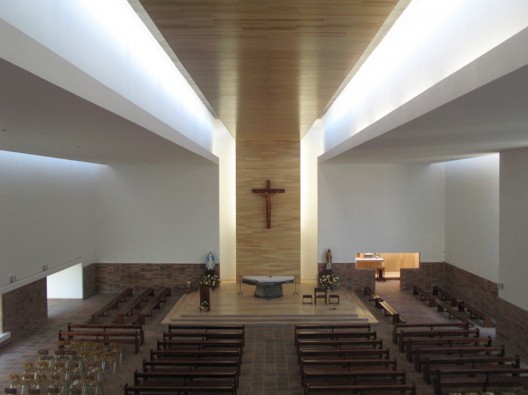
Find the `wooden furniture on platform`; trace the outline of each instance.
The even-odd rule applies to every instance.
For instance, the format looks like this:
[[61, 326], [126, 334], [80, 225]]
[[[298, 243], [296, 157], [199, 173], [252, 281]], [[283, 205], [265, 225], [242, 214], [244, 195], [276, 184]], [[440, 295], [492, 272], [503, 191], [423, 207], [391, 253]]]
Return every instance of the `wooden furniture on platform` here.
[[327, 304], [327, 294], [328, 292], [326, 288], [321, 287], [318, 287], [314, 288], [314, 303], [317, 304], [317, 299], [324, 299], [325, 304]]
[[256, 285], [254, 297], [263, 298], [269, 299], [281, 297], [283, 294], [282, 284], [289, 283], [294, 283], [296, 277], [292, 276], [242, 276], [242, 282], [246, 284]]
[[383, 258], [369, 257], [364, 258], [356, 258], [355, 261], [356, 269], [376, 269], [376, 281], [385, 281], [384, 274], [384, 262], [385, 262]]

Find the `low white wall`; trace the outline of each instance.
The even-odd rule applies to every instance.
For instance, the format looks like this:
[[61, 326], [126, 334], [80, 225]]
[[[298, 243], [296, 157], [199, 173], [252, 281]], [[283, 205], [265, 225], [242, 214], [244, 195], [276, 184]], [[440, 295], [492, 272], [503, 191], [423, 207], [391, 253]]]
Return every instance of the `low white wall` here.
[[214, 164], [191, 164], [145, 165], [141, 166], [127, 165], [108, 167], [101, 174], [97, 199], [97, 222], [96, 241], [97, 261], [107, 263], [203, 263], [209, 250], [219, 257], [219, 208], [218, 183], [219, 175], [218, 166]]
[[78, 264], [71, 267], [48, 276], [47, 279], [47, 297], [50, 298], [73, 299], [83, 299], [83, 268], [82, 264]]
[[494, 282], [498, 282], [499, 276], [499, 155], [495, 154], [476, 158], [448, 162], [446, 164], [446, 262]]
[[325, 250], [331, 248], [334, 262], [354, 262], [355, 253], [364, 251], [381, 252], [420, 252], [422, 261], [444, 261], [444, 168], [442, 164], [430, 165], [379, 165], [333, 164], [325, 163], [320, 165], [319, 174], [319, 226], [318, 259], [323, 262]]
[[[94, 190], [98, 171], [105, 167], [100, 165], [0, 151], [0, 260], [2, 267], [0, 278], [0, 291], [5, 290], [5, 285], [9, 288], [23, 285], [24, 281], [32, 281], [44, 277], [43, 266], [47, 265], [49, 270], [76, 260], [81, 256], [86, 263], [94, 260], [93, 232], [95, 228], [94, 215]], [[14, 286], [10, 284], [10, 276], [18, 277]]]
[[501, 153], [500, 160], [500, 265], [499, 273], [500, 281], [505, 287], [499, 291], [499, 296], [523, 309], [528, 311], [528, 277], [527, 273], [528, 253], [528, 244], [527, 240], [528, 226], [528, 149], [520, 149]]

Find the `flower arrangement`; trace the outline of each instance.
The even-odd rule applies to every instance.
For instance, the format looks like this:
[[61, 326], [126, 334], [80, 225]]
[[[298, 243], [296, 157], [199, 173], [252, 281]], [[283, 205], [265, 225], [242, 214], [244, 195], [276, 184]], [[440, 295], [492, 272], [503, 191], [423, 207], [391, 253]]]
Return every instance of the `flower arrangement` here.
[[201, 278], [199, 284], [199, 285], [203, 285], [208, 286], [211, 288], [215, 288], [218, 284], [219, 280], [219, 276], [213, 271], [207, 271]]
[[208, 300], [204, 299], [200, 302], [199, 311], [201, 312], [205, 312], [210, 311], [210, 305]]
[[339, 277], [332, 272], [327, 272], [319, 276], [319, 282], [322, 287], [328, 289], [332, 289], [338, 286], [339, 284]]

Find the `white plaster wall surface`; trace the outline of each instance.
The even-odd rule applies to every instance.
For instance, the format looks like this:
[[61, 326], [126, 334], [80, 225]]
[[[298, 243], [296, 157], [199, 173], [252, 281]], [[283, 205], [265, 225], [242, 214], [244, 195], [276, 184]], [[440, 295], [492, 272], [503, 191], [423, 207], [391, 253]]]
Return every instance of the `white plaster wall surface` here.
[[334, 262], [354, 262], [355, 253], [364, 251], [381, 252], [420, 252], [422, 261], [444, 261], [444, 168], [442, 164], [426, 165], [365, 165], [343, 164], [321, 164], [319, 172], [319, 240], [318, 244], [319, 260], [323, 260], [325, 249], [332, 248]]
[[519, 149], [500, 153], [500, 262], [499, 277], [504, 286], [503, 290], [499, 291], [499, 296], [508, 301], [528, 311], [528, 203], [528, 149]]
[[116, 166], [107, 168], [101, 175], [97, 200], [97, 232], [96, 239], [97, 261], [107, 263], [202, 263], [207, 253], [211, 250], [218, 256], [219, 242], [219, 228], [218, 165], [198, 164], [176, 165], [128, 166]]
[[0, 151], [0, 259], [1, 269], [0, 286], [10, 283], [10, 276], [15, 275], [19, 281], [31, 276], [38, 275], [44, 276], [42, 271], [43, 265], [48, 265], [49, 270], [81, 257], [87, 262], [91, 262], [94, 257], [93, 232], [94, 228], [94, 191], [97, 174], [103, 166], [72, 161]]
[[445, 164], [446, 174], [446, 262], [494, 282], [498, 282], [499, 276], [499, 154], [495, 154], [487, 156], [449, 162]]

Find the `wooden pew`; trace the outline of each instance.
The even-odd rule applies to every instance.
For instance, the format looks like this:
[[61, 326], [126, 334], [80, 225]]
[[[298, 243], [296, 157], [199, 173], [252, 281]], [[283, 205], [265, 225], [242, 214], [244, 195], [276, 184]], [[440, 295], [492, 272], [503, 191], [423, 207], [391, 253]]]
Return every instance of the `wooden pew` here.
[[458, 310], [463, 312], [464, 311], [465, 311], [469, 314], [470, 318], [481, 320], [484, 327], [493, 327], [494, 325], [490, 316], [485, 313], [481, 310], [469, 305], [462, 301], [458, 303]]
[[91, 317], [90, 323], [96, 324], [99, 323], [99, 317], [106, 314], [110, 310], [117, 309], [120, 303], [126, 301], [127, 297], [132, 295], [132, 288], [127, 288], [120, 293], [120, 294], [113, 298], [102, 307], [92, 314]]
[[462, 312], [457, 309], [459, 308], [451, 307], [450, 305], [446, 304], [438, 303], [437, 308], [438, 312], [447, 312], [449, 318], [455, 318], [461, 321], [462, 322], [469, 323], [469, 316]]
[[82, 342], [97, 342], [107, 344], [113, 343], [126, 344], [133, 344], [135, 348], [135, 353], [139, 353], [140, 341], [140, 336], [139, 331], [134, 332], [128, 331], [96, 331], [92, 330], [80, 331], [66, 331], [58, 330], [58, 340], [61, 342], [69, 342], [73, 341]]
[[419, 295], [421, 300], [423, 301], [427, 301], [429, 306], [430, 307], [434, 307], [438, 304], [437, 303], [435, 296], [420, 287], [415, 285], [414, 287], [413, 285], [413, 295]]
[[438, 370], [442, 369], [446, 371], [452, 369], [469, 368], [473, 369], [478, 368], [499, 368], [503, 367], [508, 368], [520, 368], [520, 360], [519, 356], [493, 356], [483, 355], [481, 356], [462, 357], [457, 358], [455, 362], [452, 358], [439, 357], [437, 358], [427, 357], [422, 362], [422, 370], [425, 381], [430, 385], [432, 381], [432, 377], [436, 375]]
[[181, 340], [157, 340], [157, 350], [179, 348], [193, 348], [198, 349], [221, 348], [243, 348], [243, 343], [242, 339], [222, 339], [200, 340], [190, 340], [185, 339]]
[[480, 332], [478, 328], [474, 328], [470, 329], [438, 329], [426, 331], [412, 331], [402, 330], [399, 335], [398, 341], [398, 345], [401, 352], [405, 352], [405, 347], [407, 343], [407, 339], [412, 337], [417, 338], [421, 338], [428, 337], [432, 338], [457, 337], [479, 337]]
[[347, 385], [316, 385], [308, 384], [305, 388], [305, 394], [308, 395], [314, 393], [328, 393], [341, 392], [349, 394], [354, 393], [365, 394], [363, 393], [373, 392], [385, 394], [389, 394], [394, 393], [403, 394], [416, 395], [416, 388], [414, 383], [410, 384], [369, 384]]
[[364, 287], [363, 294], [364, 296], [368, 296], [368, 300], [371, 301], [384, 300], [379, 295], [375, 294], [373, 290], [369, 287]]
[[221, 360], [238, 359], [237, 371], [239, 372], [242, 361], [242, 350], [231, 348], [229, 349], [205, 349], [197, 350], [181, 349], [159, 350], [150, 350], [150, 360], [173, 360], [184, 359], [192, 361], [203, 360], [210, 361]]
[[126, 324], [83, 324], [73, 323], [69, 322], [67, 326], [68, 332], [75, 331], [80, 329], [84, 331], [90, 330], [101, 331], [112, 331], [116, 330], [123, 331], [129, 330], [133, 332], [135, 331], [139, 331], [140, 337], [140, 344], [144, 344], [144, 330], [142, 325]]
[[321, 373], [332, 371], [348, 371], [362, 369], [389, 369], [396, 370], [397, 366], [397, 359], [319, 359], [312, 359], [303, 361], [302, 378], [302, 386], [304, 387], [306, 382], [305, 377], [305, 372], [323, 372]]
[[335, 339], [333, 340], [342, 339], [377, 339], [377, 331], [340, 331], [330, 332], [317, 330], [311, 331], [305, 330], [307, 331], [300, 331], [295, 335], [296, 345], [298, 340], [305, 339]]
[[498, 356], [502, 357], [505, 356], [505, 351], [503, 346], [497, 347], [490, 347], [470, 346], [468, 347], [441, 347], [421, 348], [417, 349], [413, 360], [415, 368], [418, 372], [421, 372], [423, 363], [426, 358], [431, 359], [432, 356], [442, 356], [446, 358], [452, 357], [454, 362], [458, 359], [467, 356], [487, 355], [488, 356]]
[[357, 348], [358, 349], [338, 350], [331, 350], [313, 349], [299, 350], [299, 361], [300, 371], [303, 371], [305, 362], [309, 361], [308, 363], [313, 365], [312, 361], [316, 360], [320, 361], [325, 359], [332, 360], [339, 359], [343, 360], [348, 359], [389, 359], [390, 355], [390, 351], [387, 349]]
[[508, 369], [502, 368], [480, 369], [476, 369], [438, 370], [434, 382], [434, 387], [435, 395], [441, 395], [444, 390], [450, 388], [472, 388], [478, 387], [483, 391], [487, 391], [490, 387], [513, 388], [524, 387], [528, 385], [528, 369], [520, 368], [512, 368]]
[[134, 385], [202, 385], [202, 381], [199, 379], [205, 379], [209, 381], [213, 380], [217, 380], [216, 383], [222, 382], [223, 383], [234, 384], [238, 388], [238, 375], [236, 369], [229, 369], [231, 370], [203, 371], [196, 370], [188, 371], [179, 371], [175, 370], [167, 371], [161, 371], [139, 372], [136, 370], [134, 373]]
[[144, 301], [145, 303], [148, 299], [148, 297], [154, 295], [154, 288], [148, 288], [143, 291], [140, 295], [136, 296], [124, 310], [118, 314], [116, 318], [113, 322], [116, 324], [123, 324], [125, 317], [133, 315], [134, 310], [139, 308]]
[[219, 370], [229, 368], [234, 368], [237, 370], [237, 374], [240, 374], [240, 358], [234, 358], [208, 359], [199, 358], [195, 359], [190, 358], [188, 359], [179, 359], [143, 360], [143, 371], [173, 370], [176, 368], [186, 369], [190, 371], [192, 370], [207, 369]]
[[298, 348], [300, 347], [313, 348], [329, 348], [336, 349], [351, 348], [365, 346], [370, 346], [374, 348], [383, 348], [383, 339], [316, 339], [299, 339], [297, 344]]
[[227, 393], [236, 394], [236, 387], [234, 384], [230, 385], [227, 384], [223, 385], [214, 385], [192, 386], [166, 386], [156, 385], [150, 386], [144, 385], [136, 386], [132, 386], [127, 383], [124, 388], [124, 393], [125, 395], [162, 394], [168, 394], [172, 395], [194, 393], [208, 394], [215, 393]]
[[315, 337], [320, 336], [319, 338], [325, 338], [324, 334], [343, 333], [351, 332], [370, 333], [371, 331], [371, 325], [368, 323], [363, 323], [359, 324], [357, 323], [351, 324], [339, 323], [334, 324], [299, 324], [295, 325], [294, 336], [295, 344], [297, 345], [299, 339], [304, 339], [306, 334], [322, 334]]
[[146, 317], [152, 317], [153, 310], [161, 308], [160, 307], [161, 302], [165, 302], [167, 297], [171, 295], [171, 288], [165, 288], [154, 296], [153, 300], [139, 313], [138, 312], [136, 323], [139, 324], [145, 324]]
[[177, 340], [195, 338], [203, 340], [222, 339], [240, 339], [243, 346], [245, 342], [245, 325], [179, 325], [169, 324], [168, 331], [163, 333], [163, 340]]
[[417, 339], [409, 338], [406, 347], [406, 356], [408, 361], [412, 363], [414, 355], [419, 348], [430, 347], [445, 347], [468, 346], [483, 346], [492, 347], [492, 339], [489, 335], [488, 337], [480, 337], [476, 338], [472, 337], [464, 338], [436, 338], [428, 339], [421, 338]]
[[430, 330], [452, 328], [469, 329], [470, 325], [468, 322], [462, 323], [439, 323], [433, 322], [427, 323], [423, 322], [421, 323], [398, 323], [394, 324], [393, 329], [392, 339], [394, 344], [398, 344], [399, 333], [403, 330], [412, 329], [424, 329], [428, 328]]
[[379, 300], [379, 299], [375, 301], [375, 305], [378, 309], [382, 309], [384, 310], [384, 314], [385, 316], [389, 316], [392, 318], [392, 322], [393, 324], [398, 323], [404, 323], [405, 321], [395, 309], [391, 306], [390, 306], [386, 300]]
[[398, 371], [390, 369], [367, 369], [364, 368], [360, 369], [347, 371], [345, 370], [329, 370], [305, 369], [304, 374], [304, 386], [311, 385], [344, 385], [351, 384], [355, 385], [366, 384], [404, 384], [406, 381], [406, 372], [402, 370]]
[[452, 307], [456, 307], [459, 303], [459, 299], [442, 288], [439, 287], [439, 286], [435, 286], [434, 285], [432, 294], [439, 297], [441, 301], [449, 301]]

